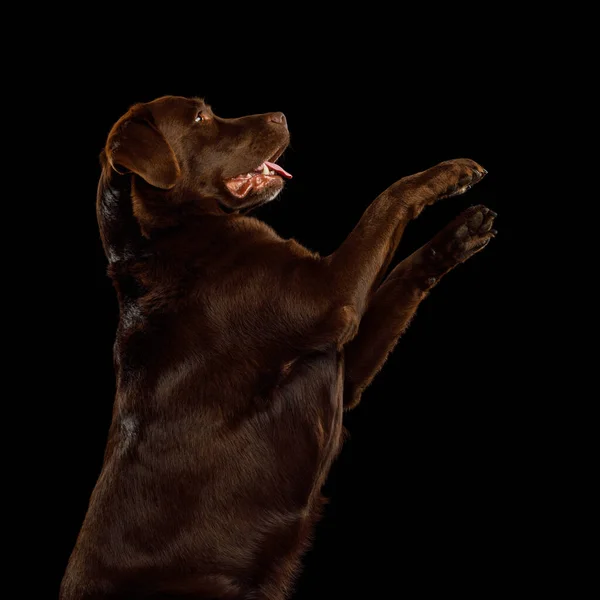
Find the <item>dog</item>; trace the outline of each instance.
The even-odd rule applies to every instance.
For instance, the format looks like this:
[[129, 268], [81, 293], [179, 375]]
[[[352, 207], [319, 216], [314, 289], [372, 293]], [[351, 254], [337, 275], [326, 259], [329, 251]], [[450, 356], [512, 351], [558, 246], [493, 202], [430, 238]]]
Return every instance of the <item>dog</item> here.
[[446, 273], [485, 247], [497, 232], [492, 227], [496, 213], [481, 205], [467, 209], [435, 237], [385, 275], [407, 223], [438, 200], [464, 193], [488, 172], [470, 159], [450, 160], [396, 182], [373, 201], [346, 240], [330, 256], [320, 256], [291, 239], [282, 239], [267, 225], [248, 213], [275, 198], [291, 175], [276, 163], [291, 139], [284, 114], [278, 112], [228, 119], [218, 117], [202, 99], [167, 96], [132, 107], [112, 128], [100, 157], [102, 169], [97, 193], [97, 214], [101, 238], [121, 310], [114, 348], [116, 395], [103, 466], [61, 585], [60, 600], [122, 600], [179, 598], [281, 600], [288, 598], [323, 502], [320, 490], [342, 443], [342, 413], [356, 406], [425, 297]]

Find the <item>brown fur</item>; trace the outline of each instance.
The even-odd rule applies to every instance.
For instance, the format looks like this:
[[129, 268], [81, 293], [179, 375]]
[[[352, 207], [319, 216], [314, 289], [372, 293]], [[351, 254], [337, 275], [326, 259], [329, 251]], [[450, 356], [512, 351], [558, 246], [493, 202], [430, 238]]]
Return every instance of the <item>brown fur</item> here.
[[133, 107], [111, 130], [103, 155], [97, 205], [100, 232], [122, 312], [113, 353], [118, 385], [103, 468], [61, 587], [61, 600], [204, 598], [281, 600], [288, 597], [323, 501], [319, 492], [342, 442], [342, 410], [355, 406], [411, 319], [421, 300], [445, 273], [485, 246], [494, 233], [491, 227], [495, 214], [480, 205], [467, 210], [424, 247], [399, 264], [380, 286], [406, 224], [437, 199], [463, 192], [486, 172], [467, 158], [449, 161], [395, 183], [372, 203], [354, 230], [336, 252], [324, 258], [293, 241], [281, 239], [269, 226], [244, 213], [275, 196], [283, 185], [281, 178], [241, 199], [230, 194], [223, 180], [251, 171], [265, 160], [275, 161], [290, 141], [282, 113], [221, 120], [199, 99], [166, 97]]

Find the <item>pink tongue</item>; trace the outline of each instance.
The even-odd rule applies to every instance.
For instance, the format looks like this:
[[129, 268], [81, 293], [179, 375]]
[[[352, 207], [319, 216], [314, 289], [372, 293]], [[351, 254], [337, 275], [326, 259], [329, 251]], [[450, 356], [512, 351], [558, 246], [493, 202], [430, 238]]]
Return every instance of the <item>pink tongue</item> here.
[[283, 169], [283, 168], [276, 164], [271, 162], [265, 161], [265, 165], [271, 170], [272, 170], [276, 173], [286, 178], [291, 179], [292, 175]]

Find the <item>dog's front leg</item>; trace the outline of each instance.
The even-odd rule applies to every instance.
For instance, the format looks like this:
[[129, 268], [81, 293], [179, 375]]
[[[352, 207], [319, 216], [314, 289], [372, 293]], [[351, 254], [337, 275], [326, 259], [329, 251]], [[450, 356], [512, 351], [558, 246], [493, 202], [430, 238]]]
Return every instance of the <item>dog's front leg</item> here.
[[403, 261], [394, 269], [374, 295], [363, 318], [357, 336], [345, 347], [345, 370], [344, 403], [346, 410], [355, 407], [360, 400], [362, 393], [382, 367], [387, 357], [410, 322], [419, 304], [441, 277], [457, 265], [484, 248], [495, 233], [492, 226], [496, 213], [483, 206], [470, 207], [425, 245]]
[[343, 311], [342, 320], [348, 315], [354, 315], [359, 322], [366, 309], [373, 291], [383, 275], [396, 249], [406, 225], [426, 207], [443, 198], [460, 194], [482, 179], [487, 171], [470, 159], [457, 159], [441, 163], [425, 171], [399, 180], [379, 196], [367, 209], [357, 225], [348, 237], [334, 253], [324, 259], [326, 266], [326, 283], [329, 295]]

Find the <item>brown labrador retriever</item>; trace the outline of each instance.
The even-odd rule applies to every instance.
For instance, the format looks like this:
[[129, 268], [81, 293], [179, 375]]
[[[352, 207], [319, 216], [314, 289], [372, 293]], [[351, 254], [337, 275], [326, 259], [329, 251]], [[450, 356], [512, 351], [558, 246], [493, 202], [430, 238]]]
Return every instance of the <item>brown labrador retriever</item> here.
[[276, 112], [233, 119], [218, 118], [201, 99], [169, 96], [132, 107], [111, 129], [104, 152], [96, 206], [100, 231], [120, 305], [120, 319], [114, 349], [117, 389], [104, 464], [61, 586], [61, 600], [176, 598], [280, 600], [287, 597], [323, 502], [319, 492], [342, 441], [342, 413], [357, 403], [411, 319], [421, 301], [445, 273], [483, 248], [496, 233], [491, 227], [496, 214], [483, 206], [471, 207], [381, 281], [408, 222], [439, 199], [460, 194], [482, 179], [486, 171], [470, 159], [451, 160], [396, 182], [370, 205], [354, 230], [334, 254], [323, 257], [277, 235], [270, 227], [245, 213], [277, 196], [289, 174], [275, 163], [290, 142], [285, 115]]

